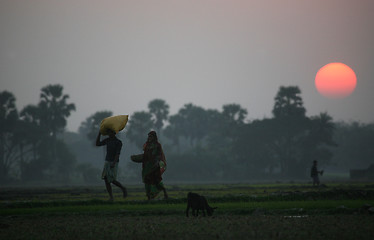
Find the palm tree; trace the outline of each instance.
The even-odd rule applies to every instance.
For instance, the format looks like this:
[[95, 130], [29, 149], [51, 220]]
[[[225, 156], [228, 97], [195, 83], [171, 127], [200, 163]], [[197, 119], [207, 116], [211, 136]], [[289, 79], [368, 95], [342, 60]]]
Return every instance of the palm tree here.
[[48, 85], [41, 89], [40, 99], [41, 99], [38, 106], [40, 111], [40, 127], [46, 130], [49, 136], [47, 139], [43, 139], [44, 150], [40, 152], [40, 159], [49, 163], [57, 163], [59, 159], [57, 155], [57, 133], [62, 132], [66, 126], [67, 122], [66, 118], [70, 115], [71, 111], [75, 111], [75, 105], [72, 103], [67, 103], [67, 99], [69, 98], [69, 95], [63, 93], [63, 86], [57, 84], [55, 85]]
[[48, 85], [42, 88], [41, 90], [39, 107], [41, 112], [41, 126], [46, 128], [51, 136], [55, 138], [57, 133], [63, 130], [67, 123], [66, 118], [70, 116], [70, 113], [76, 109], [74, 104], [68, 104], [67, 101], [69, 95], [63, 93], [63, 86], [57, 84], [55, 85]]
[[296, 86], [291, 86], [287, 87], [281, 86], [277, 94], [274, 99], [275, 101], [272, 112], [274, 117], [269, 123], [273, 129], [274, 141], [272, 145], [275, 150], [275, 155], [279, 161], [282, 173], [286, 176], [289, 175], [298, 174], [299, 163], [301, 159], [302, 151], [301, 145], [308, 133], [310, 123], [310, 119], [305, 116], [306, 110], [304, 107], [300, 89]]
[[300, 95], [301, 93], [300, 89], [296, 86], [292, 86], [288, 87], [281, 86], [275, 98], [274, 97], [275, 103], [272, 112], [275, 118], [291, 116], [300, 117], [304, 117], [305, 115], [306, 110], [303, 106], [303, 101]]

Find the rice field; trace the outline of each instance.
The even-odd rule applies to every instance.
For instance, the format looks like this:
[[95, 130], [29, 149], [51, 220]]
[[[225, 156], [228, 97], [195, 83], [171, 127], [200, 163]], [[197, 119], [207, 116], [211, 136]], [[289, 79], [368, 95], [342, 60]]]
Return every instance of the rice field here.
[[[374, 183], [330, 183], [325, 186], [314, 188], [307, 184], [293, 183], [278, 183], [272, 184], [183, 184], [167, 185], [169, 199], [165, 200], [161, 198], [146, 202], [143, 186], [128, 185], [129, 196], [124, 200], [120, 191], [114, 189], [115, 202], [109, 202], [104, 186], [90, 187], [0, 188], [0, 239], [170, 239], [331, 239], [374, 239]], [[212, 217], [185, 217], [186, 196], [189, 191], [204, 195], [211, 206], [218, 207]]]

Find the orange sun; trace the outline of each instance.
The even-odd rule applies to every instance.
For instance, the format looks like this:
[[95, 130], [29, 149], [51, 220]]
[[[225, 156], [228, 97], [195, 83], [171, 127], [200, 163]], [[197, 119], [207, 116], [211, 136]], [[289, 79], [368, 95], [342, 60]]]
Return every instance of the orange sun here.
[[317, 73], [315, 79], [315, 85], [317, 89], [320, 94], [326, 97], [335, 99], [342, 98], [349, 96], [354, 90], [356, 86], [357, 80], [356, 76], [353, 70], [348, 66], [342, 63], [330, 63], [322, 67]]

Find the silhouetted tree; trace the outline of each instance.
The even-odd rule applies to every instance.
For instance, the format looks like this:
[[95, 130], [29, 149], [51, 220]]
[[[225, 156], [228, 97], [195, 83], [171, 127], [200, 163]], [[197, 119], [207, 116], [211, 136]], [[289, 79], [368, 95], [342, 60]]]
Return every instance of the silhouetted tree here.
[[164, 122], [168, 119], [169, 110], [169, 106], [164, 100], [160, 99], [155, 99], [151, 101], [150, 101], [148, 105], [149, 112], [151, 113], [153, 122], [154, 122], [155, 129], [160, 133], [163, 126], [164, 126]]
[[303, 101], [300, 95], [301, 93], [300, 89], [296, 86], [292, 86], [288, 87], [281, 86], [279, 89], [277, 94], [275, 98], [275, 103], [272, 112], [275, 118], [284, 117], [304, 117], [306, 111], [303, 105]]
[[273, 143], [271, 144], [274, 154], [274, 158], [278, 159], [283, 175], [289, 177], [306, 177], [312, 160], [315, 159], [323, 160], [320, 162], [327, 162], [332, 156], [330, 150], [325, 146], [330, 146], [334, 145], [332, 138], [334, 128], [333, 126], [332, 119], [327, 113], [323, 113], [316, 117], [309, 118], [305, 116], [306, 109], [304, 108], [302, 99], [300, 95], [301, 92], [297, 86], [285, 87], [281, 86], [275, 98], [275, 102], [273, 110], [274, 117], [269, 123], [273, 132]]
[[[215, 130], [213, 134], [215, 134], [218, 139], [226, 146], [232, 146], [234, 141], [238, 136], [240, 129], [240, 127], [244, 125], [244, 121], [247, 115], [247, 110], [243, 109], [239, 104], [226, 104], [228, 105], [223, 105], [222, 109], [222, 113], [219, 115], [215, 115], [217, 116], [215, 122], [216, 122], [215, 126]], [[232, 156], [233, 152], [227, 152]]]
[[20, 141], [23, 151], [20, 151], [25, 153], [21, 155], [19, 164], [20, 168], [20, 174], [21, 180], [26, 181], [36, 179], [42, 179], [43, 172], [49, 167], [49, 163], [50, 159], [45, 158], [45, 162], [44, 163], [40, 157], [41, 154], [40, 151], [46, 151], [42, 146], [47, 145], [50, 140], [50, 135], [48, 129], [41, 127], [41, 112], [39, 107], [34, 105], [26, 105], [20, 113], [21, 122], [20, 123], [19, 128], [22, 134], [21, 135], [22, 140]]
[[230, 175], [234, 175], [233, 171], [235, 171], [235, 164], [239, 164], [238, 159], [238, 153], [234, 150], [235, 146], [235, 142], [238, 138], [239, 131], [240, 127], [244, 125], [244, 121], [247, 111], [238, 104], [228, 104], [222, 106], [222, 112], [215, 110], [206, 110], [207, 132], [207, 138], [205, 150], [209, 152], [212, 159], [214, 159], [212, 163], [217, 167], [217, 172], [221, 172], [221, 177], [230, 177]]
[[16, 156], [18, 153], [17, 145], [14, 138], [14, 133], [18, 119], [18, 112], [16, 108], [15, 103], [16, 99], [12, 93], [7, 91], [2, 91], [4, 92], [0, 92], [0, 182], [4, 182], [10, 179], [9, 173], [12, 166], [14, 165]]
[[66, 118], [70, 115], [71, 111], [75, 111], [75, 105], [71, 103], [67, 103], [67, 99], [69, 98], [69, 95], [63, 93], [63, 86], [57, 84], [55, 85], [47, 85], [41, 89], [40, 100], [38, 107], [40, 108], [41, 118], [40, 123], [42, 128], [44, 128], [48, 131], [51, 138], [48, 143], [45, 143], [46, 146], [51, 145], [48, 149], [49, 153], [45, 155], [45, 158], [51, 158], [52, 162], [57, 160], [56, 151], [57, 137], [57, 133], [62, 132], [67, 124]]
[[347, 123], [339, 122], [341, 123], [336, 124], [333, 141], [337, 143], [337, 147], [330, 149], [333, 153], [333, 158], [332, 160], [335, 165], [344, 170], [355, 169], [365, 169], [374, 163], [374, 123], [368, 124], [361, 123], [357, 122]]
[[330, 162], [333, 155], [331, 151], [331, 147], [335, 147], [338, 145], [334, 142], [333, 137], [335, 129], [335, 125], [331, 116], [326, 113], [320, 113], [320, 115], [311, 117], [310, 119], [311, 121], [309, 134], [303, 143], [303, 147], [304, 153], [302, 158], [306, 164], [312, 165], [311, 164], [313, 160], [318, 159], [319, 161], [319, 165], [325, 165]]
[[51, 173], [52, 175], [50, 178], [58, 182], [62, 182], [66, 184], [69, 183], [71, 175], [72, 175], [75, 163], [76, 163], [76, 159], [74, 155], [63, 140], [58, 139], [56, 144], [57, 156], [56, 163], [53, 165]]
[[274, 137], [274, 142], [273, 144], [275, 152], [275, 156], [279, 159], [281, 169], [284, 176], [304, 175], [305, 170], [301, 166], [300, 162], [303, 154], [302, 153], [301, 144], [307, 135], [310, 122], [308, 118], [304, 115], [306, 111], [304, 107], [302, 99], [300, 95], [301, 93], [300, 89], [296, 86], [285, 87], [281, 86], [276, 96], [273, 111], [274, 118], [270, 124], [276, 126], [273, 131]]
[[277, 150], [275, 134], [278, 130], [272, 119], [264, 119], [262, 120], [256, 120], [248, 124], [242, 125], [239, 129], [237, 138], [233, 141], [233, 152], [238, 155], [236, 162], [239, 165], [245, 170], [247, 176], [242, 176], [242, 178], [246, 177], [247, 179], [256, 178], [263, 178], [265, 169], [273, 169], [279, 166], [279, 159], [276, 158]]
[[55, 85], [48, 85], [42, 88], [41, 90], [39, 106], [41, 114], [41, 118], [40, 122], [41, 126], [46, 128], [49, 132], [51, 137], [56, 138], [56, 133], [63, 131], [66, 125], [67, 121], [67, 117], [69, 117], [72, 111], [75, 111], [75, 104], [66, 102], [70, 95], [63, 94], [63, 86], [57, 84]]
[[63, 86], [58, 85], [48, 85], [41, 89], [40, 100], [38, 106], [28, 105], [21, 112], [21, 117], [22, 123], [21, 128], [27, 129], [26, 133], [23, 137], [24, 142], [29, 145], [32, 152], [31, 157], [25, 158], [21, 157], [20, 161], [21, 177], [24, 180], [30, 180], [43, 179], [47, 176], [57, 176], [66, 172], [65, 168], [73, 168], [73, 156], [69, 155], [70, 159], [62, 157], [70, 152], [66, 147], [61, 151], [60, 149], [64, 143], [57, 139], [57, 133], [63, 132], [66, 125], [66, 119], [75, 108], [75, 105], [67, 103], [69, 96], [63, 93]]
[[169, 117], [169, 125], [165, 128], [164, 133], [164, 135], [172, 141], [172, 144], [176, 149], [178, 153], [180, 150], [179, 146], [180, 140], [179, 142], [180, 137], [184, 135], [183, 123], [183, 119], [180, 115], [176, 114]]
[[94, 143], [95, 140], [100, 128], [101, 121], [105, 118], [109, 117], [113, 115], [112, 111], [98, 111], [90, 116], [83, 122], [81, 124], [79, 128], [79, 133], [86, 136], [88, 139]]
[[148, 132], [153, 129], [152, 128], [153, 124], [152, 120], [152, 116], [150, 113], [143, 111], [139, 112], [135, 112], [129, 120], [129, 124], [128, 128], [127, 135], [130, 141], [134, 143], [139, 149], [142, 149], [143, 145], [146, 141]]
[[179, 132], [190, 141], [190, 145], [193, 146], [195, 141], [200, 142], [208, 133], [209, 127], [208, 116], [206, 111], [202, 107], [196, 106], [190, 103], [191, 104], [185, 104], [183, 108], [180, 109], [178, 113], [179, 117], [179, 122], [178, 124]]
[[32, 145], [33, 146], [34, 158], [36, 158], [36, 146], [42, 137], [48, 136], [48, 130], [41, 127], [40, 121], [41, 117], [40, 107], [33, 105], [28, 105], [24, 107], [20, 113], [20, 117], [23, 123], [23, 128], [28, 131], [24, 131], [24, 137], [28, 144]]
[[227, 104], [222, 106], [223, 109], [222, 114], [225, 120], [226, 120], [230, 123], [243, 124], [245, 119], [247, 115], [247, 110], [243, 109], [239, 104]]

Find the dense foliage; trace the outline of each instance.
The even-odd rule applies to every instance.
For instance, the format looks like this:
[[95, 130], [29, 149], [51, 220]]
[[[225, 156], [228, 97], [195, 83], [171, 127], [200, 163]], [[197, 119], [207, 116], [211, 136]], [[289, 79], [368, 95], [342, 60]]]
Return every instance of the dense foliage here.
[[35, 180], [42, 181], [48, 181], [52, 180], [62, 182], [67, 182], [70, 178], [70, 171], [74, 166], [76, 160], [74, 155], [70, 151], [65, 142], [58, 138], [57, 135], [63, 132], [71, 112], [75, 110], [75, 105], [71, 103], [66, 103], [69, 96], [63, 93], [63, 86], [58, 85], [48, 85], [42, 88], [38, 105], [27, 105], [19, 114], [15, 106], [15, 97], [10, 93], [6, 91], [0, 93], [0, 116], [1, 125], [0, 136], [0, 167], [1, 173], [0, 182], [8, 182], [15, 179], [23, 181]]
[[[175, 114], [169, 115], [169, 105], [163, 99], [155, 99], [149, 102], [148, 109], [130, 114], [128, 126], [117, 136], [125, 143], [121, 156], [120, 177], [126, 181], [140, 182], [141, 166], [130, 161], [130, 155], [141, 153], [148, 131], [156, 129], [167, 159], [168, 169], [163, 177], [171, 181], [242, 181], [268, 179], [308, 179], [312, 160], [319, 160], [319, 167], [331, 167], [346, 172], [352, 168], [366, 168], [373, 164], [374, 124], [350, 123], [335, 123], [328, 113], [321, 113], [315, 116], [307, 116], [300, 90], [297, 86], [281, 87], [274, 97], [273, 117], [248, 121], [248, 111], [236, 103], [223, 105], [221, 110], [203, 108], [190, 103], [186, 104]], [[47, 183], [100, 183], [100, 174], [105, 152], [104, 148], [94, 148], [94, 142], [101, 120], [113, 114], [111, 110], [99, 110], [83, 120], [78, 133], [66, 132], [65, 127], [70, 113], [75, 110], [75, 104], [67, 102], [69, 96], [63, 93], [62, 85], [49, 85], [41, 89], [40, 102], [36, 105], [27, 105], [19, 113], [15, 106], [16, 99], [13, 94], [7, 91], [0, 92], [0, 183], [37, 181]]]

